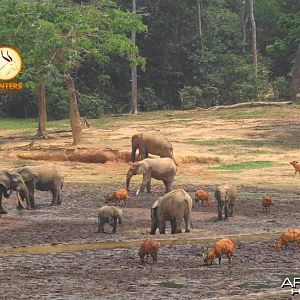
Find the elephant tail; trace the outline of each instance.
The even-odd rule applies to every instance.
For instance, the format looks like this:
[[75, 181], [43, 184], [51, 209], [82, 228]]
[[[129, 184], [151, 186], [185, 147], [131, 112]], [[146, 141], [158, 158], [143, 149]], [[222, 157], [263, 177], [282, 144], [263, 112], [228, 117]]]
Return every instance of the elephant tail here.
[[171, 160], [172, 158], [176, 166], [178, 166], [178, 164], [175, 159], [173, 151], [173, 148], [171, 151]]

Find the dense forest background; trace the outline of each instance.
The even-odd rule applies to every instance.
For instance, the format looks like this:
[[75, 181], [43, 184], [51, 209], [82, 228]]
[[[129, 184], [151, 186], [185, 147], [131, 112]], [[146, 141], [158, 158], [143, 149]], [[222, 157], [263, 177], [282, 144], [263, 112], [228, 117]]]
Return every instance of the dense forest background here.
[[[207, 107], [218, 104], [229, 104], [266, 98], [288, 98], [293, 67], [300, 38], [300, 0], [260, 0], [254, 2], [254, 12], [257, 34], [258, 72], [256, 77], [252, 60], [252, 37], [249, 13], [249, 0], [137, 0], [137, 11], [143, 23], [147, 26], [147, 30], [141, 30], [137, 34], [137, 45], [140, 56], [145, 59], [138, 69], [138, 111], [149, 111], [163, 109], [188, 109], [196, 107]], [[109, 58], [103, 61], [92, 55], [84, 55], [80, 63], [71, 65], [70, 71], [75, 83], [80, 114], [89, 117], [97, 117], [105, 113], [125, 113], [130, 111], [131, 91], [130, 64], [126, 55], [120, 55], [111, 51]], [[38, 117], [38, 98], [36, 90], [31, 85], [32, 74], [25, 72], [17, 81], [21, 80], [25, 87], [21, 93], [0, 94], [0, 115], [12, 117]], [[45, 80], [46, 86], [47, 114], [50, 119], [67, 118], [69, 109], [68, 92], [62, 80], [53, 76], [52, 80]], [[131, 10], [132, 0], [116, 0], [119, 9], [125, 12]], [[84, 5], [92, 1], [69, 1], [69, 5]], [[20, 40], [11, 46], [19, 48]], [[199, 31], [199, 16], [201, 21], [201, 31]], [[24, 66], [25, 71], [29, 67], [27, 62]], [[130, 29], [126, 34], [130, 39]], [[25, 38], [21, 43], [27, 43]]]

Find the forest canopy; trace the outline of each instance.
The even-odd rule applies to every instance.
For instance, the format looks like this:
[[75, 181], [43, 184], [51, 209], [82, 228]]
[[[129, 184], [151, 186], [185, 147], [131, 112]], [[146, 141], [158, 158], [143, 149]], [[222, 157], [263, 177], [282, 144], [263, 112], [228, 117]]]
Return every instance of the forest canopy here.
[[[89, 117], [97, 117], [106, 113], [126, 113], [130, 111], [131, 87], [130, 61], [133, 53], [138, 67], [138, 111], [148, 111], [166, 109], [189, 109], [224, 104], [232, 104], [266, 98], [281, 99], [290, 97], [290, 88], [297, 50], [300, 42], [300, 2], [296, 0], [264, 0], [254, 1], [254, 14], [256, 26], [257, 48], [257, 75], [253, 63], [253, 40], [249, 4], [249, 0], [141, 0], [137, 1], [137, 14], [131, 14], [132, 0], [62, 1], [2, 0], [2, 8], [0, 14], [0, 34], [1, 44], [15, 47], [20, 51], [24, 61], [24, 66], [21, 76], [14, 80], [23, 82], [24, 87], [21, 92], [5, 94], [0, 94], [0, 115], [7, 117], [37, 117], [38, 111], [37, 87], [42, 78], [45, 83], [47, 111], [49, 119], [67, 118], [69, 108], [68, 90], [65, 85], [64, 77], [67, 73], [74, 80], [80, 114]], [[137, 31], [136, 46], [131, 43], [130, 36], [132, 30]]]

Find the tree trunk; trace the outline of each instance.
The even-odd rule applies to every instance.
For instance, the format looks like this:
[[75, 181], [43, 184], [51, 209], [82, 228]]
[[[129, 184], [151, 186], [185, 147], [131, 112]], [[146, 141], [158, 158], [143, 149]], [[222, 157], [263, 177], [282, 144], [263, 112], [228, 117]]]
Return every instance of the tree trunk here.
[[45, 83], [43, 82], [41, 82], [38, 87], [38, 101], [39, 99], [38, 107], [38, 125], [37, 136], [40, 137], [46, 138], [47, 136], [47, 132], [46, 128], [47, 120], [46, 103], [45, 90]]
[[200, 49], [202, 49], [203, 48], [203, 44], [202, 29], [201, 11], [201, 7], [200, 0], [197, 0], [198, 10], [198, 21], [199, 31], [199, 35]]
[[72, 131], [73, 141], [73, 145], [77, 145], [81, 143], [82, 137], [81, 130], [82, 130], [79, 111], [78, 108], [75, 85], [73, 78], [68, 74], [66, 75], [65, 76], [65, 80], [67, 87], [69, 95], [70, 107], [69, 113], [70, 123]]
[[[137, 114], [138, 110], [137, 109], [138, 94], [137, 89], [137, 68], [136, 64], [132, 62], [131, 65], [131, 91], [132, 89], [131, 98], [131, 109], [130, 113], [133, 114]], [[137, 31], [133, 30], [131, 36], [131, 40], [134, 45], [136, 44], [136, 32]], [[132, 12], [135, 13], [136, 13], [136, 0], [132, 0]]]
[[251, 24], [252, 32], [252, 44], [253, 60], [253, 64], [255, 71], [255, 75], [257, 76], [258, 67], [257, 62], [257, 50], [256, 33], [256, 27], [254, 15], [254, 2], [253, 0], [249, 0], [249, 7]]
[[244, 54], [246, 52], [247, 40], [247, 34], [246, 29], [249, 17], [249, 14], [246, 15], [246, 19], [245, 16], [246, 4], [245, 0], [242, 0], [241, 5], [242, 3], [241, 14], [241, 21], [242, 39], [243, 50]]
[[297, 98], [297, 92], [299, 91], [300, 87], [300, 45], [299, 43], [298, 48], [296, 54], [292, 76], [292, 80], [290, 86], [290, 91], [291, 99], [296, 102], [300, 102], [300, 98]]

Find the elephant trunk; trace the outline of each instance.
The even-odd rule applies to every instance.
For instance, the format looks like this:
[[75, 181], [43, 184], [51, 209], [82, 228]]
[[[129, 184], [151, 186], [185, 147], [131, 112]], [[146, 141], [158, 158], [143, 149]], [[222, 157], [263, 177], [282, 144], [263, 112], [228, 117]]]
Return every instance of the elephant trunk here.
[[122, 216], [119, 216], [118, 219], [118, 224], [121, 225], [122, 225]]
[[129, 191], [130, 179], [131, 181], [132, 174], [129, 172], [128, 171], [126, 178], [126, 190]]
[[131, 161], [134, 163], [135, 162], [136, 152], [137, 148], [136, 147], [132, 147], [131, 157]]
[[157, 227], [158, 227], [158, 223], [157, 208], [151, 208], [151, 230], [150, 235], [155, 235]]

